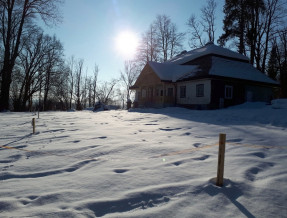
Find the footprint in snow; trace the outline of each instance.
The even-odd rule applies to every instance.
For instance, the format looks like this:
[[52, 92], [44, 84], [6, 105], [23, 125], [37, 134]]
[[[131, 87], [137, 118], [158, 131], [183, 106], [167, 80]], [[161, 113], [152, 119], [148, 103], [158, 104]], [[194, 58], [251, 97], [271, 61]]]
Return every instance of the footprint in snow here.
[[233, 143], [240, 142], [243, 140], [239, 138], [235, 138], [237, 139], [232, 139], [226, 140], [227, 144], [229, 142], [235, 142]]
[[108, 137], [106, 136], [103, 136], [99, 137], [96, 138], [100, 139], [106, 139]]
[[267, 156], [262, 152], [256, 152], [254, 153], [251, 154], [260, 158], [264, 158]]
[[188, 136], [192, 134], [190, 132], [186, 132], [186, 133], [180, 135], [183, 136]]
[[194, 143], [193, 146], [197, 148], [202, 144], [200, 143]]
[[115, 169], [114, 172], [118, 174], [120, 174], [124, 173], [128, 171], [127, 169]]
[[207, 159], [211, 156], [207, 155], [205, 155], [197, 158], [193, 158], [193, 160], [201, 160], [202, 161]]
[[170, 131], [179, 130], [182, 128], [173, 128], [168, 127], [164, 128], [158, 128], [161, 130], [166, 131]]
[[178, 166], [182, 164], [184, 162], [182, 161], [176, 161], [178, 162], [174, 162], [173, 165]]

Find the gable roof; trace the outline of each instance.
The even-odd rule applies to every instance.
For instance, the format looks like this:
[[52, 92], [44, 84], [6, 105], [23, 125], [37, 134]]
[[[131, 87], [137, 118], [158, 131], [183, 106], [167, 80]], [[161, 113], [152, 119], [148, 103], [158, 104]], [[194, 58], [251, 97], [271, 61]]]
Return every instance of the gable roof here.
[[153, 70], [161, 80], [166, 81], [170, 81], [175, 82], [182, 77], [188, 75], [192, 75], [198, 71], [199, 71], [199, 67], [196, 65], [181, 65], [165, 63], [160, 63], [149, 61], [148, 64]]
[[249, 59], [245, 56], [236, 52], [235, 52], [223, 47], [215, 45], [211, 42], [210, 42], [205, 45], [205, 46], [183, 53], [180, 54], [165, 62], [165, 63], [182, 64], [186, 63], [203, 56], [210, 55], [216, 55], [230, 58], [240, 60], [245, 62], [249, 62]]

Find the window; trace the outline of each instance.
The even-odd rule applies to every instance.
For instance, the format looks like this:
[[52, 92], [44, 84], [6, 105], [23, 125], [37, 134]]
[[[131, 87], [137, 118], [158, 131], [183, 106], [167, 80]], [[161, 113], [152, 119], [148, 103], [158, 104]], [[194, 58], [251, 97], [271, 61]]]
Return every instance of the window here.
[[156, 93], [155, 91], [156, 96], [159, 96], [159, 89], [156, 89]]
[[197, 85], [196, 86], [196, 97], [204, 97], [204, 84], [199, 84]]
[[146, 90], [144, 89], [142, 89], [142, 98], [146, 98]]
[[169, 97], [173, 96], [173, 88], [168, 88], [167, 92], [168, 90], [168, 95]]
[[226, 85], [225, 88], [225, 98], [228, 99], [232, 99], [233, 97], [233, 87], [231, 86]]
[[163, 90], [160, 91], [160, 96], [163, 96]]
[[186, 98], [186, 86], [180, 86], [180, 98]]

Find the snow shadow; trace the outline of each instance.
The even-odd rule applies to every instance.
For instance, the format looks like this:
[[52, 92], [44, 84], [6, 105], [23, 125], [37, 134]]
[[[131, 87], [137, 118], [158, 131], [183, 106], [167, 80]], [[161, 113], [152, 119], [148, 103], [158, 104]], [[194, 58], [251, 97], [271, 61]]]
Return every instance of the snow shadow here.
[[237, 201], [238, 198], [243, 195], [242, 188], [243, 190], [243, 184], [237, 183], [232, 181], [228, 179], [224, 179], [224, 185], [223, 187], [219, 187], [215, 185], [216, 181], [216, 178], [214, 178], [210, 180], [208, 185], [203, 188], [203, 191], [210, 195], [212, 197], [217, 195], [222, 194], [228, 198], [245, 216], [251, 218], [255, 218], [255, 216], [243, 205]]
[[[274, 109], [272, 109], [263, 104], [262, 103], [262, 107], [257, 108], [253, 108], [252, 105], [250, 107], [242, 108], [238, 106], [223, 109], [211, 110], [198, 110], [190, 109], [179, 107], [170, 107], [157, 109], [153, 108], [144, 108], [130, 109], [129, 112], [134, 113], [158, 114], [178, 119], [209, 124], [218, 125], [245, 125], [257, 123], [260, 124], [270, 124], [274, 126], [281, 127], [285, 127], [287, 122], [283, 119], [281, 114], [286, 111], [283, 110], [275, 116], [271, 118], [264, 116]], [[255, 117], [254, 114], [258, 114]]]
[[20, 141], [30, 137], [34, 134], [30, 133], [23, 136], [21, 136], [19, 137], [15, 136], [15, 140], [12, 141], [3, 145], [4, 146], [9, 146], [10, 144], [14, 144]]
[[164, 204], [170, 201], [170, 198], [163, 195], [164, 194], [156, 193], [139, 193], [133, 196], [130, 196], [127, 198], [115, 200], [106, 201], [92, 202], [88, 203], [83, 207], [85, 208], [86, 207], [92, 211], [93, 211], [96, 217], [99, 217], [104, 216], [108, 214], [118, 213], [122, 213], [130, 211], [136, 209], [147, 209], [152, 207], [156, 207], [162, 204]]
[[51, 170], [39, 172], [31, 173], [22, 173], [24, 174], [17, 173], [5, 172], [0, 175], [0, 181], [3, 181], [13, 179], [30, 179], [44, 177], [61, 174], [67, 173], [71, 173], [76, 171], [85, 166], [91, 162], [97, 160], [86, 160], [77, 163], [71, 166], [66, 167], [66, 168]]

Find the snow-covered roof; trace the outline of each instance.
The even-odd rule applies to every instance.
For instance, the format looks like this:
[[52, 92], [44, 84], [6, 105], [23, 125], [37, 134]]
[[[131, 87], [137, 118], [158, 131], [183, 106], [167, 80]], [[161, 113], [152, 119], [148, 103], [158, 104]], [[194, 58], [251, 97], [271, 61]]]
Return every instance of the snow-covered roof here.
[[[172, 59], [163, 63], [154, 62], [150, 61], [148, 64], [159, 78], [163, 81], [170, 81], [174, 82], [182, 80], [202, 77], [217, 76], [258, 82], [271, 84], [278, 85], [279, 83], [273, 80], [258, 70], [251, 64], [248, 62], [248, 58], [240, 54], [216, 45], [212, 43], [207, 43], [204, 47], [187, 52], [175, 57]], [[202, 56], [206, 55], [211, 55], [212, 61], [210, 68], [198, 65], [183, 65], [183, 64]]]
[[199, 69], [197, 65], [181, 65], [166, 63], [159, 63], [150, 61], [148, 63], [161, 80], [176, 82], [179, 79], [184, 76], [191, 74], [191, 75], [198, 71]]
[[166, 62], [166, 63], [183, 64], [193, 60], [200, 57], [212, 54], [241, 60], [245, 61], [249, 61], [248, 57], [220, 46], [214, 45], [212, 42], [208, 43], [204, 46], [200, 48], [189, 51], [176, 56], [173, 58], [167, 61]]
[[226, 59], [218, 57], [212, 57], [212, 66], [210, 70], [209, 71], [209, 75], [213, 75], [227, 77], [253, 81], [266, 83], [273, 84], [278, 84], [278, 83], [267, 76], [248, 63]]

